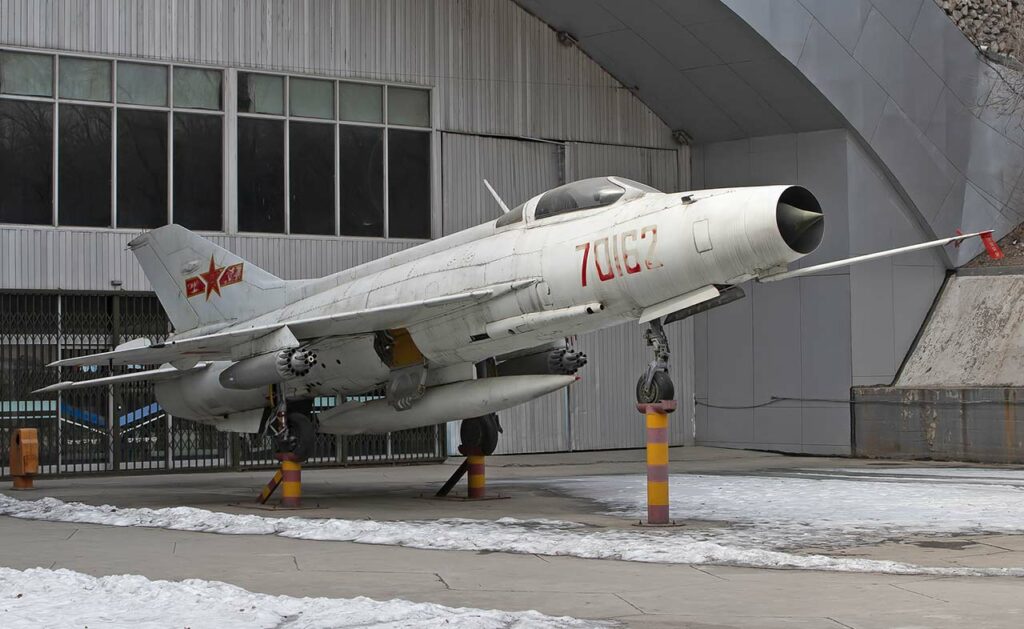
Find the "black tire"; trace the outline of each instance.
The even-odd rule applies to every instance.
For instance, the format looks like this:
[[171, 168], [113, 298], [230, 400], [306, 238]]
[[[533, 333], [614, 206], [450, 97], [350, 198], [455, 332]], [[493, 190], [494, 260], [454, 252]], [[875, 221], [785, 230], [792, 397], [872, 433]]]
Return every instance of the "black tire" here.
[[496, 414], [492, 413], [480, 417], [463, 420], [460, 426], [461, 451], [465, 454], [474, 454], [478, 452], [484, 455], [490, 455], [495, 451], [498, 441], [498, 435], [502, 431]]
[[288, 432], [289, 436], [288, 442], [285, 446], [286, 450], [295, 456], [296, 460], [300, 462], [306, 461], [313, 453], [315, 442], [315, 429], [310, 418], [304, 414], [293, 412], [287, 415]]
[[649, 404], [659, 402], [663, 400], [670, 400], [674, 399], [674, 385], [668, 373], [664, 371], [655, 371], [650, 388], [644, 388], [645, 381], [645, 377], [641, 376], [637, 383], [636, 392], [636, 398], [638, 403], [643, 404]]

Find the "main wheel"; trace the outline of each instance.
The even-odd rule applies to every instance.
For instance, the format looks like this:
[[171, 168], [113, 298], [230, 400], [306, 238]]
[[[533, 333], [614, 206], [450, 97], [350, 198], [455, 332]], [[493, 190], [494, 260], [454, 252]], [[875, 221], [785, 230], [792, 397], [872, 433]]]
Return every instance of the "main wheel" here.
[[460, 450], [465, 454], [479, 452], [484, 455], [490, 455], [495, 451], [498, 441], [498, 435], [502, 430], [496, 413], [491, 413], [480, 417], [463, 420], [460, 426], [460, 437], [461, 441]]
[[650, 404], [666, 400], [674, 399], [674, 385], [669, 374], [665, 371], [658, 371], [654, 373], [650, 387], [645, 387], [645, 377], [641, 376], [637, 383], [636, 392], [636, 398], [639, 404]]
[[311, 419], [304, 414], [293, 412], [287, 415], [288, 435], [287, 443], [283, 444], [286, 450], [295, 456], [298, 462], [304, 462], [312, 455], [315, 441], [315, 430]]

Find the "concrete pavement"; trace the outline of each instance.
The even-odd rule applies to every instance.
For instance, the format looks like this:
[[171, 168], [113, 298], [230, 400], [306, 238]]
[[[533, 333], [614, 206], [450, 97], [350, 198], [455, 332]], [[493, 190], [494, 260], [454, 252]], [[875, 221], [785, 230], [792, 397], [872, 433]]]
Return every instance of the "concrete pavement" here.
[[[0, 565], [16, 568], [61, 567], [96, 575], [131, 573], [158, 579], [201, 578], [229, 582], [254, 591], [301, 596], [396, 598], [458, 606], [512, 610], [533, 609], [549, 614], [618, 620], [635, 627], [856, 627], [1019, 627], [1024, 625], [1024, 580], [1005, 578], [945, 578], [656, 564], [501, 553], [420, 550], [400, 547], [289, 539], [275, 536], [220, 535], [163, 530], [30, 521], [0, 517]], [[628, 526], [626, 522], [601, 514], [587, 501], [561, 496], [529, 479], [596, 474], [641, 473], [642, 451], [564, 454], [489, 458], [489, 476], [513, 499], [471, 503], [423, 499], [454, 469], [452, 464], [410, 467], [316, 470], [305, 471], [305, 500], [320, 507], [299, 513], [254, 511], [237, 503], [250, 500], [268, 476], [267, 472], [60, 479], [38, 481], [38, 492], [9, 494], [24, 500], [50, 495], [66, 500], [148, 507], [187, 505], [217, 510], [285, 516], [390, 519], [548, 517], [608, 526]], [[845, 553], [931, 565], [1024, 565], [1024, 535], [917, 540], [897, 540], [881, 545], [848, 549]], [[673, 449], [673, 472], [728, 471], [779, 473], [791, 468], [868, 466], [873, 462], [799, 457], [699, 448]]]

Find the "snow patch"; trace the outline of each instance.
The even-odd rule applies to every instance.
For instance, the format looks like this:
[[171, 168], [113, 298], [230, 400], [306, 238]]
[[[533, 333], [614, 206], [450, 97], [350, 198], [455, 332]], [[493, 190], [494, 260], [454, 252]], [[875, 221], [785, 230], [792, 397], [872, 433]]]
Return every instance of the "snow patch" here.
[[282, 518], [216, 512], [188, 507], [155, 509], [100, 506], [64, 502], [50, 497], [26, 502], [0, 494], [0, 514], [24, 519], [156, 528], [226, 534], [272, 534], [291, 538], [400, 546], [424, 549], [490, 551], [662, 563], [732, 565], [753, 567], [806, 569], [838, 571], [959, 576], [1024, 576], [1024, 569], [929, 567], [886, 561], [783, 552], [756, 545], [736, 545], [731, 538], [711, 539], [717, 528], [691, 532], [685, 529], [600, 529], [570, 522], [503, 518], [494, 521], [466, 519], [387, 521], [332, 519]]
[[[732, 526], [706, 530], [706, 539], [733, 546], [782, 550], [815, 547], [837, 548], [860, 544], [871, 544], [913, 535], [1024, 534], [1024, 472], [935, 468], [868, 472], [858, 469], [800, 470], [806, 476], [678, 475], [670, 476], [670, 507], [673, 518], [731, 522]], [[638, 518], [645, 514], [645, 476], [603, 476], [544, 481], [554, 488], [601, 504], [616, 516]], [[897, 477], [893, 473], [906, 474], [909, 478]]]
[[275, 628], [287, 625], [306, 628], [443, 626], [457, 628], [563, 628], [609, 626], [605, 623], [542, 615], [536, 611], [514, 612], [448, 607], [430, 603], [416, 603], [398, 599], [379, 601], [363, 597], [349, 599], [303, 598], [255, 593], [221, 582], [192, 579], [179, 582], [153, 581], [137, 574], [96, 577], [64, 569], [54, 570], [36, 568], [23, 571], [0, 567], [0, 626], [24, 629], [60, 627], [129, 627], [140, 629], [187, 627], [194, 629], [221, 629], [225, 627]]

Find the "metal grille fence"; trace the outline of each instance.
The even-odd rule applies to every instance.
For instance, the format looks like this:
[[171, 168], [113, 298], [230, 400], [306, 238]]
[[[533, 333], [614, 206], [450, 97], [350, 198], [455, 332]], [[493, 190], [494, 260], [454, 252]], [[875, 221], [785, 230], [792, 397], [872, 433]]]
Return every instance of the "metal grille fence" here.
[[[8, 474], [10, 432], [17, 427], [38, 428], [41, 475], [125, 472], [236, 469], [276, 466], [271, 440], [251, 435], [219, 432], [212, 426], [167, 414], [156, 402], [151, 382], [134, 382], [40, 396], [30, 392], [59, 380], [83, 380], [145, 368], [141, 366], [71, 368], [53, 369], [45, 366], [55, 360], [110, 350], [119, 343], [141, 336], [163, 341], [171, 330], [157, 299], [149, 295], [73, 295], [0, 293], [0, 477]], [[355, 465], [437, 461], [445, 458], [445, 430], [433, 426], [382, 435], [340, 436], [317, 434], [316, 452], [306, 465]], [[336, 405], [337, 399], [328, 397], [316, 399], [315, 412]]]

